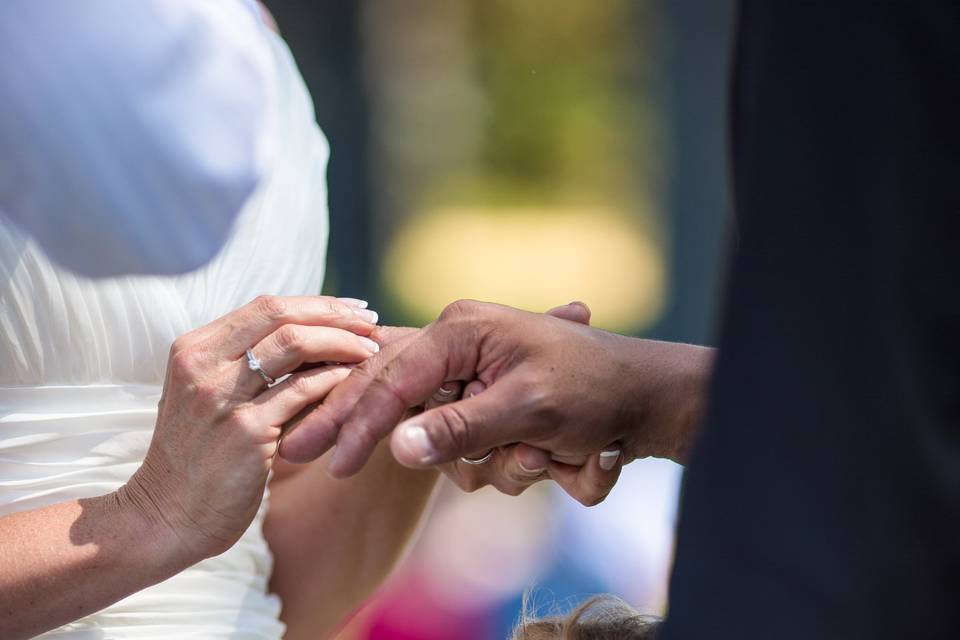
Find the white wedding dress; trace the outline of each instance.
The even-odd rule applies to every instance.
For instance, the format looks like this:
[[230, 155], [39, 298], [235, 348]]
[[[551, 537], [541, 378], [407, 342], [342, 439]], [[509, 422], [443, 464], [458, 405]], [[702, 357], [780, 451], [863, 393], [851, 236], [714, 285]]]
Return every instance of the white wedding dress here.
[[[325, 175], [328, 147], [315, 123], [309, 96], [284, 42], [272, 34], [278, 96], [274, 130], [279, 140], [267, 177], [241, 213], [230, 241], [218, 257], [200, 271], [174, 278], [134, 277], [93, 281], [81, 279], [52, 265], [31, 241], [0, 218], [0, 516], [72, 499], [101, 495], [119, 488], [141, 464], [152, 435], [169, 346], [177, 336], [217, 318], [262, 293], [288, 295], [320, 292], [327, 236]], [[203, 638], [276, 639], [283, 635], [279, 599], [266, 591], [273, 559], [260, 531], [267, 498], [255, 520], [234, 548], [98, 612], [41, 636], [74, 640]]]

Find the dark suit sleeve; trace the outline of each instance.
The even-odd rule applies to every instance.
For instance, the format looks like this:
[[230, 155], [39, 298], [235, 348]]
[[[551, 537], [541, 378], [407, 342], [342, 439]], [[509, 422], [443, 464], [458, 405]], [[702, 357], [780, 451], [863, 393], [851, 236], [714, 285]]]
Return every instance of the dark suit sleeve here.
[[960, 638], [960, 123], [960, 4], [952, 2], [756, 2], [743, 3], [732, 101], [734, 178], [739, 241], [731, 263], [709, 418], [687, 474], [665, 639], [760, 639]]

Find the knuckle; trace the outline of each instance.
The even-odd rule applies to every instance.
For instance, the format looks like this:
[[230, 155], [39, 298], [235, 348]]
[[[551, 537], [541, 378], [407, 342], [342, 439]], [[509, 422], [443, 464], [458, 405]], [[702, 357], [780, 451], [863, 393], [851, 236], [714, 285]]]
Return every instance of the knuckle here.
[[186, 334], [180, 336], [173, 341], [170, 348], [169, 353], [169, 358], [173, 358], [174, 356], [188, 348], [189, 344], [189, 341]]
[[351, 317], [355, 315], [353, 309], [338, 300], [333, 298], [325, 300], [328, 314], [335, 317], [337, 316], [344, 317]]
[[524, 388], [523, 395], [526, 412], [538, 425], [556, 425], [563, 419], [563, 413], [555, 395], [551, 390], [551, 385], [546, 384], [537, 377], [532, 376], [522, 383]]
[[299, 396], [309, 396], [313, 386], [311, 380], [308, 376], [300, 375], [294, 375], [288, 379], [287, 384], [290, 391]]
[[304, 341], [304, 337], [301, 329], [295, 325], [284, 325], [275, 332], [274, 337], [277, 345], [283, 352], [290, 353], [298, 353], [303, 347]]
[[258, 313], [262, 314], [264, 317], [275, 320], [281, 320], [285, 315], [287, 311], [287, 303], [282, 297], [273, 295], [261, 295], [256, 298], [251, 303]]
[[439, 320], [450, 320], [473, 316], [479, 309], [480, 305], [477, 301], [465, 299], [461, 299], [450, 304], [440, 313]]
[[249, 414], [244, 407], [235, 407], [228, 413], [228, 420], [234, 427], [245, 428], [251, 424]]
[[174, 353], [169, 360], [169, 364], [173, 377], [180, 379], [192, 379], [196, 374], [199, 368], [199, 355], [197, 351], [193, 349], [187, 348]]
[[469, 452], [470, 428], [469, 422], [457, 404], [446, 405], [438, 412], [439, 422], [443, 436], [452, 452]]

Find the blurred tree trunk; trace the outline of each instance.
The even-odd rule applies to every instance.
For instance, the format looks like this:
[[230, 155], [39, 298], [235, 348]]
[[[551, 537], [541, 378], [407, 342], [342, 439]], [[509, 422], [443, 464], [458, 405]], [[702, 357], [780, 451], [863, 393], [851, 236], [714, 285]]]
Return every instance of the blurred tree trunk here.
[[281, 32], [289, 45], [313, 97], [318, 122], [330, 142], [331, 156], [328, 177], [331, 233], [328, 254], [327, 281], [324, 288], [327, 293], [368, 299], [373, 305], [376, 289], [373, 275], [379, 271], [373, 249], [370, 163], [368, 158], [369, 126], [369, 109], [365, 91], [360, 22], [361, 2], [353, 0], [322, 2], [308, 2], [293, 0], [266, 0], [277, 21]]
[[719, 290], [724, 274], [729, 232], [733, 226], [728, 185], [727, 102], [733, 34], [734, 0], [662, 0], [661, 5], [666, 32], [661, 40], [665, 49], [658, 58], [666, 62], [662, 72], [665, 120], [668, 124], [672, 152], [667, 169], [670, 179], [667, 192], [666, 217], [670, 240], [670, 298], [665, 314], [652, 333], [657, 338], [707, 344], [713, 341]]

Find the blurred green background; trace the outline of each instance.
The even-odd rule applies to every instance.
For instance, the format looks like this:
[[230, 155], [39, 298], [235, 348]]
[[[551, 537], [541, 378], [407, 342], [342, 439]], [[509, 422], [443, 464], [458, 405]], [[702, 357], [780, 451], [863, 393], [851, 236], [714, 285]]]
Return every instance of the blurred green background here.
[[[725, 96], [733, 9], [730, 0], [383, 0], [308, 2], [268, 1], [314, 96], [318, 121], [332, 144], [329, 177], [331, 230], [326, 292], [369, 299], [387, 323], [421, 326], [436, 316], [448, 302], [464, 297], [495, 301], [538, 311], [579, 298], [592, 306], [595, 325], [624, 333], [709, 344], [729, 220], [725, 160]], [[345, 638], [459, 639], [504, 637], [517, 615], [521, 593], [534, 586], [547, 591], [536, 603], [563, 609], [592, 591], [616, 591], [644, 610], [662, 613], [672, 545], [672, 527], [680, 470], [669, 462], [651, 461], [629, 465], [612, 497], [597, 509], [583, 510], [544, 485], [515, 500], [486, 490], [467, 496], [445, 488], [420, 544], [392, 582], [343, 634]]]

